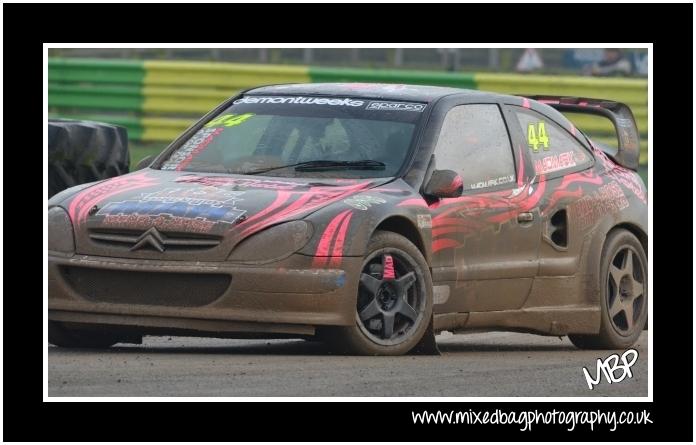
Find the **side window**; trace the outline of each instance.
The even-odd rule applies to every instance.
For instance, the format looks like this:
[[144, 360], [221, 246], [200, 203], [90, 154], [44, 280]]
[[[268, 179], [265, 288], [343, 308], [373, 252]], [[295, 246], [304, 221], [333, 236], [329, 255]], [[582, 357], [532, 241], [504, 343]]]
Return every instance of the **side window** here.
[[527, 147], [531, 156], [536, 174], [541, 175], [569, 170], [578, 170], [585, 166], [591, 165], [592, 159], [584, 147], [563, 129], [542, 115], [534, 111], [515, 107], [515, 113], [527, 142]]
[[446, 116], [440, 133], [435, 151], [436, 169], [450, 169], [455, 171], [463, 178], [464, 190], [480, 189], [508, 184], [515, 182], [515, 170], [509, 136], [499, 108], [496, 104], [474, 104], [457, 106], [451, 109]]

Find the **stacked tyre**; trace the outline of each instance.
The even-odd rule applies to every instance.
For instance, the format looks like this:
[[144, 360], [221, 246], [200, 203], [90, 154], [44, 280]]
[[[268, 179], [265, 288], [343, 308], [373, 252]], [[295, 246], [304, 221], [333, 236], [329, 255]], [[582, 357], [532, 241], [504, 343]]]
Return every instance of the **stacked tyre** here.
[[48, 198], [65, 189], [80, 184], [106, 179], [124, 174], [129, 171], [129, 157], [127, 133], [125, 128], [109, 124], [87, 121], [56, 119], [50, 119], [48, 125]]

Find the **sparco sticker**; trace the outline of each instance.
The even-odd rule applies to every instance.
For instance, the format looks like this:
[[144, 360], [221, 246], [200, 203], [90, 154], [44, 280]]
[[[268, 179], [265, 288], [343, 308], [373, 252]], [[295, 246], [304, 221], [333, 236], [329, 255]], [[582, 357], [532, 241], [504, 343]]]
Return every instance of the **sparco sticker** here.
[[422, 112], [426, 108], [426, 104], [419, 103], [397, 102], [371, 101], [367, 106], [367, 110], [394, 111], [409, 111]]
[[293, 97], [285, 96], [247, 96], [236, 100], [235, 99], [234, 104], [292, 104], [319, 105], [342, 106], [347, 106], [358, 107], [364, 105], [364, 101], [347, 98], [306, 97], [300, 96]]

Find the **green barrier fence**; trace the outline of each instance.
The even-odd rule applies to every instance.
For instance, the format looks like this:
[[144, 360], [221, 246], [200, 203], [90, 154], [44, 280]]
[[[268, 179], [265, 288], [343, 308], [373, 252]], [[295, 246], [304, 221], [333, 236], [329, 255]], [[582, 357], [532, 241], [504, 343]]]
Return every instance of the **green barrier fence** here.
[[460, 73], [417, 71], [389, 70], [377, 70], [329, 68], [310, 67], [309, 72], [312, 82], [367, 82], [390, 83], [417, 84], [454, 87], [472, 89], [477, 89], [476, 81], [473, 73]]
[[[457, 87], [523, 95], [541, 94], [588, 97], [615, 100], [627, 103], [633, 110], [641, 136], [642, 161], [647, 160], [647, 81], [643, 79], [628, 79], [506, 74], [354, 69], [221, 63], [166, 61], [147, 61], [50, 58], [48, 71], [49, 89], [48, 94], [49, 116], [96, 120], [127, 126], [131, 140], [146, 142], [170, 142], [199, 117], [229, 97], [244, 89], [265, 84], [319, 82], [374, 82], [420, 84]], [[605, 119], [574, 115], [570, 117], [576, 125], [601, 142], [616, 144], [613, 126]]]

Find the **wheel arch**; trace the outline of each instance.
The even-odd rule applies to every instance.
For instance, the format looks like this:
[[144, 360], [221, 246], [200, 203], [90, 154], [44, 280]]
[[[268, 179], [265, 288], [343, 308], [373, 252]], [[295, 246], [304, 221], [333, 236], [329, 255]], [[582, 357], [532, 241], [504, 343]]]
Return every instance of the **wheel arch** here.
[[643, 229], [636, 225], [628, 222], [624, 222], [616, 225], [612, 227], [605, 238], [608, 237], [609, 233], [614, 230], [623, 229], [628, 231], [637, 237], [642, 246], [647, 258], [648, 252], [648, 238], [647, 234]]
[[427, 248], [421, 232], [413, 221], [404, 216], [398, 215], [393, 215], [386, 218], [376, 225], [372, 233], [373, 234], [377, 231], [389, 231], [403, 236], [415, 245], [425, 258], [427, 263], [430, 265], [431, 261], [429, 248]]
[[[624, 220], [620, 222], [612, 222], [606, 221], [604, 226], [600, 228], [600, 232], [604, 235], [595, 237], [591, 247], [586, 270], [590, 273], [601, 273], [601, 258], [603, 257], [606, 244], [610, 234], [618, 230], [625, 230], [637, 237], [643, 248], [647, 258], [648, 252], [648, 238], [646, 232], [639, 225], [634, 222]], [[593, 257], [596, 258], [596, 262], [589, 259]]]

